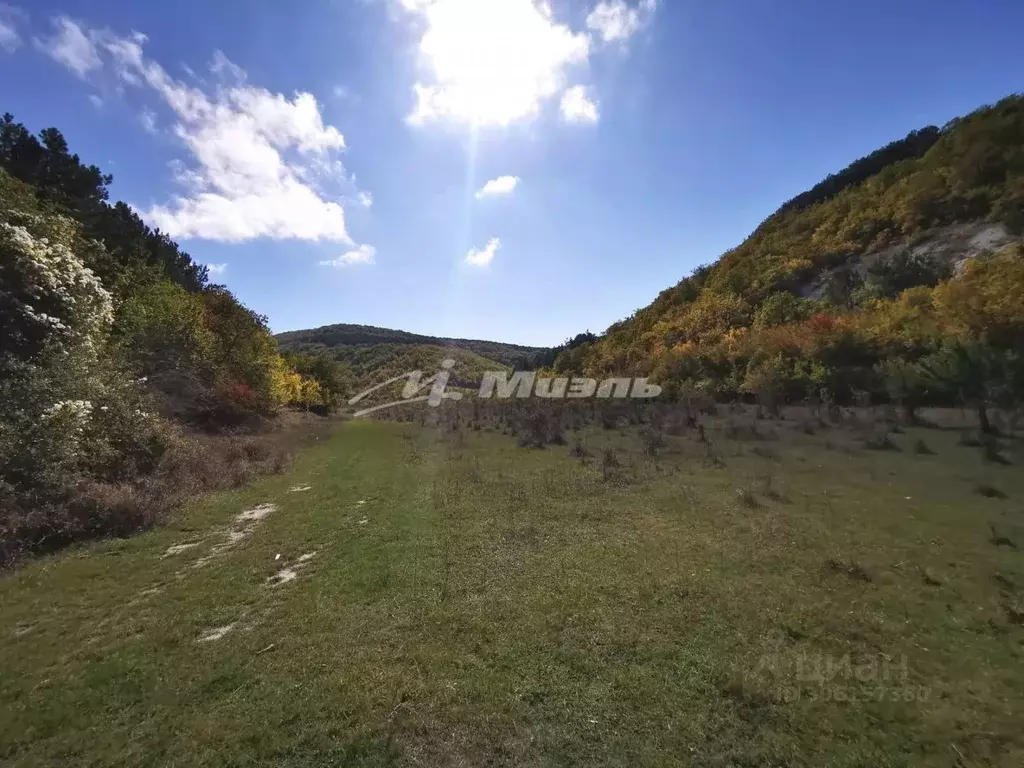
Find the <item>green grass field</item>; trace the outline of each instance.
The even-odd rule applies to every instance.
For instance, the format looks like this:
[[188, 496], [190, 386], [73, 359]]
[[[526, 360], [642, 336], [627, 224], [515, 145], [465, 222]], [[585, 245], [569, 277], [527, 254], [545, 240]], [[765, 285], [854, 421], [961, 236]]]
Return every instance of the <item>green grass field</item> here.
[[399, 423], [349, 422], [299, 457], [292, 471], [190, 505], [171, 527], [126, 540], [99, 542], [28, 564], [0, 578], [0, 763], [27, 766], [687, 765], [698, 766], [1019, 766], [1024, 764], [1024, 549], [1024, 453], [1019, 442], [1002, 447], [1010, 466], [984, 462], [981, 449], [960, 445], [960, 430], [915, 429], [890, 437], [898, 450], [868, 450], [862, 430], [838, 427], [808, 429], [796, 420], [763, 423], [758, 436], [730, 426], [722, 415], [708, 427], [712, 450], [691, 432], [669, 437], [654, 457], [646, 454], [639, 429], [587, 427], [579, 437], [589, 457], [573, 457], [573, 444], [528, 450], [495, 430], [443, 430]]

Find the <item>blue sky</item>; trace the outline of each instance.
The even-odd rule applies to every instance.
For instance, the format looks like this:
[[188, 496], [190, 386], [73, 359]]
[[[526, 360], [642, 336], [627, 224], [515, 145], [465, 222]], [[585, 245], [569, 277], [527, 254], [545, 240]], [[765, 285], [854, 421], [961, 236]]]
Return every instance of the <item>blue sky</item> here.
[[229, 0], [163, 3], [34, 2], [0, 7], [1, 106], [34, 130], [56, 125], [79, 155], [116, 176], [111, 193], [172, 234], [198, 262], [226, 266], [217, 277], [280, 331], [346, 321], [425, 333], [547, 345], [588, 328], [598, 332], [641, 307], [694, 268], [737, 244], [782, 202], [856, 158], [916, 128], [939, 123], [1024, 88], [1024, 5], [1019, 2], [748, 0], [724, 3], [672, 0], [413, 0], [316, 0], [288, 3]]

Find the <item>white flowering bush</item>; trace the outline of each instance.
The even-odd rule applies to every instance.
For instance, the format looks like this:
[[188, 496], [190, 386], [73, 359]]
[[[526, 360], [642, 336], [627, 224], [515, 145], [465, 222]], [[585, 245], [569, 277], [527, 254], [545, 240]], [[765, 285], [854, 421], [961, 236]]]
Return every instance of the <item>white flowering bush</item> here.
[[91, 428], [93, 396], [102, 392], [104, 385], [100, 359], [113, 319], [113, 299], [76, 251], [98, 246], [84, 243], [76, 223], [66, 217], [8, 208], [0, 213], [0, 336], [3, 340], [1, 369], [5, 382], [0, 418], [25, 440], [10, 464], [45, 475], [45, 467], [62, 472], [77, 464], [87, 434]]
[[118, 530], [118, 521], [98, 519], [92, 512], [76, 517], [69, 502], [84, 483], [132, 481], [155, 466], [166, 443], [161, 420], [151, 414], [144, 388], [122, 369], [111, 352], [110, 335], [115, 311], [111, 295], [86, 263], [101, 252], [102, 245], [82, 239], [77, 223], [65, 217], [9, 208], [0, 194], [0, 457], [0, 556], [11, 541], [38, 542]]
[[62, 216], [50, 216], [7, 210], [0, 222], [0, 285], [4, 286], [0, 308], [0, 331], [5, 339], [7, 352], [29, 359], [45, 351], [64, 352], [77, 348], [95, 351], [108, 332], [113, 321], [113, 302], [110, 294], [75, 251], [75, 244], [86, 247], [78, 235], [76, 223]]

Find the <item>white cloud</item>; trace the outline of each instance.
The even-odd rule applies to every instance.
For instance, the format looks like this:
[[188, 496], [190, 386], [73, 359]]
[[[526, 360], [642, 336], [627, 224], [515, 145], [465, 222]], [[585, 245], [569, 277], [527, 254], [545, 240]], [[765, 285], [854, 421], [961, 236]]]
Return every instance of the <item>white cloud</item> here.
[[98, 109], [102, 108], [104, 103], [102, 98], [96, 94], [90, 94], [88, 97], [90, 102]]
[[511, 194], [516, 188], [521, 180], [518, 176], [503, 176], [489, 181], [476, 194], [476, 199], [481, 199], [487, 197]]
[[20, 37], [15, 27], [2, 19], [0, 19], [0, 48], [9, 53], [15, 52], [21, 43]]
[[155, 113], [150, 110], [146, 109], [140, 114], [139, 119], [145, 131], [148, 133], [154, 134], [158, 132]]
[[209, 276], [223, 276], [227, 270], [228, 265], [225, 262], [220, 264], [206, 264]]
[[[247, 75], [244, 70], [229, 60], [225, 54], [218, 49], [214, 51], [213, 58], [210, 65], [210, 70], [213, 75], [223, 80], [241, 84], [247, 79]], [[194, 77], [195, 73], [191, 71], [191, 75]]]
[[62, 64], [79, 77], [83, 77], [90, 72], [100, 68], [102, 64], [94, 39], [73, 21], [64, 15], [52, 20], [56, 31], [50, 39], [34, 39], [35, 46], [55, 60]]
[[340, 268], [356, 265], [369, 265], [375, 263], [376, 250], [373, 246], [367, 245], [360, 245], [354, 249], [344, 253], [335, 259], [320, 262], [320, 266], [326, 266]]
[[465, 260], [467, 264], [483, 267], [489, 265], [493, 260], [496, 253], [499, 249], [501, 244], [499, 238], [492, 238], [482, 250], [475, 248], [469, 251]]
[[[317, 101], [310, 93], [296, 92], [291, 98], [246, 83], [246, 73], [217, 50], [210, 67], [213, 85], [197, 79], [194, 85], [177, 80], [143, 53], [146, 37], [138, 32], [124, 38], [105, 30], [85, 29], [63, 16], [55, 22], [61, 29], [60, 40], [75, 41], [74, 50], [90, 51], [92, 57], [61, 56], [45, 50], [80, 75], [103, 66], [115, 75], [123, 87], [149, 90], [159, 96], [175, 117], [172, 132], [191, 153], [191, 162], [174, 164], [175, 179], [185, 187], [183, 193], [141, 212], [142, 216], [172, 237], [241, 242], [256, 238], [326, 240], [351, 244], [341, 203], [324, 195], [320, 183], [346, 184], [352, 195], [358, 194], [335, 155], [346, 147], [340, 130], [323, 122]], [[140, 118], [147, 131], [156, 130], [155, 114], [145, 109]]]
[[594, 32], [605, 42], [625, 40], [632, 36], [646, 21], [656, 8], [657, 4], [656, 0], [642, 0], [637, 7], [632, 7], [623, 0], [602, 0], [587, 17], [586, 22], [588, 28]]
[[0, 49], [8, 53], [13, 53], [21, 46], [22, 41], [17, 29], [17, 22], [25, 18], [25, 14], [19, 9], [0, 3]]
[[561, 102], [561, 113], [564, 119], [571, 122], [596, 122], [599, 117], [597, 105], [589, 98], [588, 89], [584, 86], [578, 85], [570, 88], [564, 93]]
[[420, 16], [426, 25], [419, 47], [421, 61], [429, 76], [428, 81], [415, 83], [416, 106], [409, 120], [414, 124], [445, 118], [481, 125], [508, 125], [515, 120], [535, 116], [543, 101], [556, 95], [563, 89], [569, 67], [587, 62], [590, 49], [590, 37], [555, 21], [550, 6], [542, 0], [400, 0], [406, 9]]
[[356, 105], [360, 103], [361, 99], [358, 92], [347, 86], [338, 84], [334, 86], [331, 91], [334, 98], [339, 101], [347, 102], [351, 105]]

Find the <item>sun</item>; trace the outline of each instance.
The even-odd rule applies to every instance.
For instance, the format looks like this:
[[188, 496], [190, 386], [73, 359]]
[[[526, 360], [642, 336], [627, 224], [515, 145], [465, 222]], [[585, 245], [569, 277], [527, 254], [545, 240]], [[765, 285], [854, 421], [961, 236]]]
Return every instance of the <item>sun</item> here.
[[539, 111], [541, 103], [564, 89], [568, 68], [587, 61], [590, 43], [589, 37], [555, 21], [549, 5], [531, 0], [405, 0], [406, 7], [423, 15], [427, 28], [420, 44], [422, 63], [430, 78], [415, 85], [416, 105], [410, 120], [419, 123], [441, 118], [453, 119], [477, 126], [505, 126], [516, 120], [533, 116]]

